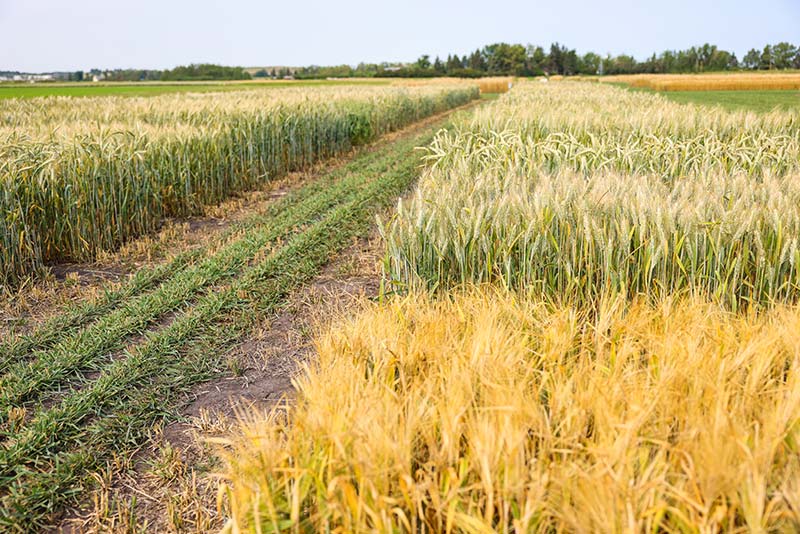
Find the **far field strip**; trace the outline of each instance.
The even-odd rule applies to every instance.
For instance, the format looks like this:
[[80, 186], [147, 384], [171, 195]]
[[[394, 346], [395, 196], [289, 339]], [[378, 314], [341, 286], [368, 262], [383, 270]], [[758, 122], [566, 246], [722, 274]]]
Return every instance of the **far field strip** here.
[[792, 111], [800, 112], [800, 91], [794, 90], [739, 90], [709, 91], [661, 91], [645, 88], [632, 87], [626, 83], [611, 83], [631, 91], [637, 91], [658, 94], [671, 101], [682, 104], [694, 104], [708, 106], [717, 106], [730, 111], [752, 111], [764, 113], [775, 110]]
[[54, 514], [92, 483], [91, 474], [119, 454], [141, 445], [153, 424], [169, 415], [192, 385], [224, 372], [223, 350], [242, 336], [258, 320], [274, 312], [294, 290], [312, 278], [331, 256], [374, 228], [373, 214], [396, 200], [414, 182], [422, 158], [415, 147], [428, 143], [445, 119], [440, 119], [413, 133], [398, 137], [380, 150], [363, 153], [349, 163], [286, 195], [265, 210], [231, 226], [203, 249], [179, 256], [166, 264], [143, 270], [117, 289], [92, 302], [76, 303], [26, 336], [3, 341], [0, 394], [0, 528], [35, 532], [52, 524]]
[[19, 84], [0, 84], [0, 99], [9, 98], [30, 98], [63, 96], [76, 97], [107, 96], [152, 96], [164, 94], [190, 92], [195, 93], [271, 89], [293, 87], [370, 85], [389, 85], [393, 80], [384, 79], [382, 80], [280, 80], [240, 82], [171, 82], [149, 83], [145, 82], [127, 83], [91, 83], [87, 82], [75, 83]]

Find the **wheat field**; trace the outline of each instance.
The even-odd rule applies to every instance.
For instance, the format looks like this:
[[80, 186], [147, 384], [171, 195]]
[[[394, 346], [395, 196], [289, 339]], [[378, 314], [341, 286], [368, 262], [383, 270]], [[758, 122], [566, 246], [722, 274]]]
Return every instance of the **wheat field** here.
[[223, 499], [231, 510], [226, 532], [640, 533], [796, 532], [800, 527], [800, 355], [799, 332], [800, 124], [796, 112], [749, 113], [674, 104], [662, 97], [601, 84], [565, 82], [556, 84], [518, 83], [507, 94], [438, 134], [429, 146], [417, 189], [380, 225], [386, 249], [383, 294], [354, 315], [320, 327], [315, 339], [316, 357], [296, 376], [296, 400], [268, 413], [249, 412], [225, 445], [227, 463]]
[[233, 193], [255, 187], [285, 173], [338, 154], [419, 119], [470, 101], [479, 95], [476, 85], [462, 84], [442, 86], [434, 84], [418, 87], [325, 87], [215, 93], [196, 93], [134, 98], [101, 97], [79, 99], [56, 97], [41, 99], [6, 99], [0, 103], [0, 286], [12, 286], [41, 271], [48, 261], [89, 261], [102, 251], [113, 250], [129, 239], [153, 232], [166, 217], [183, 217], [198, 213], [203, 206], [221, 201]]
[[395, 286], [432, 288], [470, 283], [498, 282], [507, 287], [589, 302], [610, 293], [648, 294], [658, 298], [681, 291], [711, 297], [732, 307], [795, 300], [800, 286], [799, 205], [800, 124], [795, 113], [734, 113], [668, 103], [661, 96], [631, 93], [615, 87], [562, 83], [557, 85], [527, 84], [482, 111], [453, 131], [440, 133], [429, 148], [428, 165], [414, 197], [399, 204], [396, 216], [383, 227], [388, 249], [387, 269]]
[[781, 72], [767, 73], [759, 72], [755, 73], [692, 74], [661, 74], [655, 75], [647, 74], [625, 75], [618, 75], [598, 78], [601, 82], [616, 83], [625, 83], [638, 88], [644, 88], [662, 91], [726, 91], [749, 90], [800, 90], [800, 73], [794, 72], [787, 73]]

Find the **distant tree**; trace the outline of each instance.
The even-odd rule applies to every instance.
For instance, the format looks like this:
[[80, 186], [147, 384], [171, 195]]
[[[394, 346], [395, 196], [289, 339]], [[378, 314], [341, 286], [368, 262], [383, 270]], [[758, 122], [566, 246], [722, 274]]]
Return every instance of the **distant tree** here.
[[768, 70], [774, 68], [774, 59], [773, 55], [772, 46], [766, 45], [762, 51], [759, 64], [759, 68], [763, 70]]
[[480, 50], [476, 50], [469, 56], [468, 61], [467, 68], [477, 71], [486, 72], [486, 61], [484, 56]]
[[602, 60], [600, 56], [590, 51], [582, 56], [578, 64], [578, 73], [591, 75], [598, 74]]
[[448, 74], [464, 68], [461, 60], [458, 55], [448, 55], [447, 61], [445, 67], [446, 71]]
[[541, 75], [548, 67], [548, 57], [544, 50], [541, 46], [534, 46], [529, 44], [526, 51], [527, 55], [527, 70], [530, 75]]
[[417, 60], [416, 65], [417, 68], [422, 70], [426, 70], [430, 68], [431, 67], [430, 56], [428, 55], [423, 55]]
[[547, 70], [551, 73], [560, 74], [563, 70], [563, 62], [561, 50], [561, 46], [557, 43], [552, 43], [550, 49], [548, 60], [548, 68]]
[[783, 69], [792, 68], [794, 60], [798, 52], [797, 47], [787, 42], [780, 42], [772, 47], [773, 64], [776, 69]]
[[743, 57], [742, 64], [743, 67], [749, 69], [758, 69], [760, 65], [761, 55], [759, 51], [755, 49], [752, 49]]
[[526, 48], [521, 45], [512, 45], [505, 43], [495, 43], [484, 47], [482, 53], [486, 62], [486, 69], [489, 74], [498, 75], [520, 75], [524, 74], [527, 60]]
[[604, 74], [632, 74], [637, 72], [637, 62], [632, 56], [626, 55], [621, 55], [614, 57], [609, 57], [604, 63]]
[[444, 74], [445, 72], [445, 65], [437, 55], [433, 64], [433, 69], [436, 74]]
[[251, 77], [242, 67], [230, 67], [211, 64], [192, 64], [187, 66], [179, 66], [162, 73], [161, 79], [168, 81], [187, 81], [218, 80], [237, 80], [250, 79]]

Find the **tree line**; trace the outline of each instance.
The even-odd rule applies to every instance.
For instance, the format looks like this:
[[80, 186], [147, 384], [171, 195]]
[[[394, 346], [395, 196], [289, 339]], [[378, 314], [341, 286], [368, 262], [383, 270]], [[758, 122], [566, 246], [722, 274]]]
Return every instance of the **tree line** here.
[[466, 55], [450, 54], [445, 59], [424, 55], [412, 63], [361, 63], [354, 67], [349, 65], [327, 66], [309, 66], [292, 69], [288, 68], [260, 69], [251, 76], [244, 68], [207, 64], [193, 64], [166, 70], [121, 69], [101, 71], [95, 68], [88, 72], [61, 73], [64, 79], [79, 81], [96, 78], [107, 81], [190, 81], [245, 80], [253, 78], [277, 78], [292, 77], [300, 79], [366, 77], [477, 77], [503, 75], [528, 76], [553, 75], [586, 75], [656, 73], [691, 73], [739, 70], [771, 70], [800, 69], [800, 47], [787, 42], [781, 42], [758, 49], [751, 49], [739, 60], [733, 52], [720, 49], [716, 45], [706, 44], [682, 50], [667, 50], [641, 61], [629, 55], [605, 56], [592, 52], [582, 54], [559, 43], [552, 43], [548, 50], [540, 46], [502, 43], [493, 43]]
[[82, 71], [63, 73], [56, 73], [56, 78], [71, 81], [90, 81], [96, 79], [103, 81], [130, 82], [145, 81], [206, 81], [229, 80], [247, 80], [252, 78], [249, 73], [241, 67], [234, 67], [211, 64], [192, 64], [184, 66], [180, 66], [167, 70], [141, 69], [115, 69], [111, 70], [93, 69], [86, 72]]
[[345, 65], [330, 67], [309, 66], [295, 70], [294, 77], [301, 78], [343, 77], [432, 77], [436, 76], [475, 77], [500, 75], [537, 76], [548, 74], [575, 75], [657, 73], [690, 73], [744, 70], [800, 69], [800, 47], [784, 42], [772, 45], [766, 45], [762, 50], [751, 49], [740, 61], [733, 52], [720, 49], [716, 45], [706, 44], [682, 50], [668, 50], [641, 61], [627, 54], [602, 56], [593, 52], [582, 54], [559, 43], [552, 43], [548, 50], [540, 46], [502, 43], [490, 44], [467, 55], [450, 54], [445, 59], [423, 55], [414, 63], [401, 65], [384, 63], [380, 64], [361, 64], [356, 67]]

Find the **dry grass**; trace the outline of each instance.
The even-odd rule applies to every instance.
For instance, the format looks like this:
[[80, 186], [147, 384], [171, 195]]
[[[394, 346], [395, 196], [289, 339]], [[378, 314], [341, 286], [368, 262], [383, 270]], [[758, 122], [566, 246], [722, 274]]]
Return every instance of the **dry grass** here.
[[414, 296], [371, 308], [318, 338], [319, 361], [298, 382], [298, 399], [287, 415], [277, 412], [247, 421], [229, 452], [230, 532], [710, 532], [796, 532], [800, 525], [800, 342], [800, 309], [780, 308], [758, 316], [733, 315], [705, 302], [667, 300], [656, 306], [611, 300], [589, 314], [569, 306], [556, 306], [490, 291], [474, 291], [439, 301]]
[[751, 73], [710, 74], [656, 74], [622, 75], [602, 77], [598, 80], [605, 82], [619, 82], [626, 83], [634, 87], [645, 88], [661, 91], [722, 91], [745, 90], [800, 90], [800, 72], [782, 73]]

